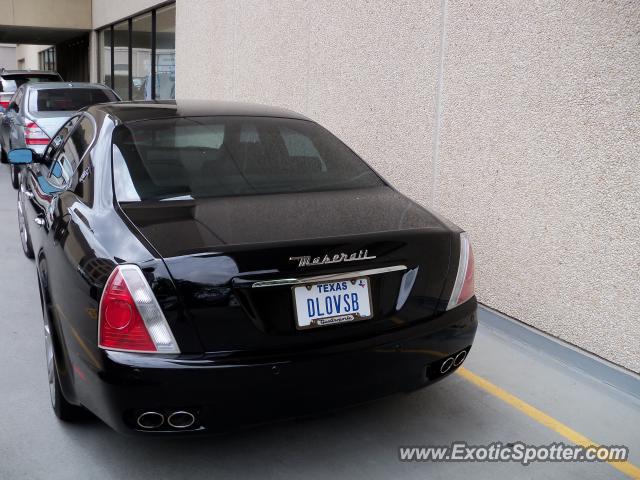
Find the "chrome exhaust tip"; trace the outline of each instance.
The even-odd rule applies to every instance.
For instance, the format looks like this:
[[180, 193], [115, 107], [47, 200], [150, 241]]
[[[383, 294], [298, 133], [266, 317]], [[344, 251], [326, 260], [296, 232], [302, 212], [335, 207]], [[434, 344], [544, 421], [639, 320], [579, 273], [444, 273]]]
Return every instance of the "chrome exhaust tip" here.
[[452, 357], [448, 357], [442, 364], [440, 368], [440, 373], [443, 374], [449, 371], [453, 365], [454, 364], [454, 360]]
[[162, 414], [158, 412], [149, 411], [145, 412], [138, 416], [136, 421], [139, 426], [144, 429], [152, 429], [157, 428], [163, 425], [165, 418]]
[[191, 427], [195, 422], [195, 416], [189, 412], [183, 411], [175, 411], [168, 417], [167, 422], [172, 428], [182, 429]]
[[464, 350], [462, 351], [456, 355], [453, 365], [456, 367], [457, 367], [463, 363], [466, 358], [467, 354], [466, 350]]

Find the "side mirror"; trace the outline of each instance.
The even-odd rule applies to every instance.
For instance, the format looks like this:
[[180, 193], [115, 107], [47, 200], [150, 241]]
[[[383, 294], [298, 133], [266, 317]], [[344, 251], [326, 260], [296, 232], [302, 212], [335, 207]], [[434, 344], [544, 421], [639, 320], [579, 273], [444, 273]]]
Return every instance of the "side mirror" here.
[[10, 151], [8, 155], [8, 160], [10, 164], [15, 165], [24, 165], [33, 163], [35, 155], [32, 149], [26, 148], [18, 148]]
[[17, 104], [16, 103], [12, 101], [9, 105], [8, 108], [8, 110], [11, 110], [17, 113], [19, 112], [19, 108]]

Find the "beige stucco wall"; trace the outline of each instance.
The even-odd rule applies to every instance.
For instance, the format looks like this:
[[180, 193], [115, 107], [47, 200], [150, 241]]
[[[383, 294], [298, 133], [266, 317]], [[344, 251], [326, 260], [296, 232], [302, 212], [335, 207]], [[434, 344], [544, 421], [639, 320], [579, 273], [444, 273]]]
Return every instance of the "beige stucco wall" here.
[[92, 8], [92, 18], [93, 28], [95, 29], [133, 15], [161, 3], [159, 0], [91, 0]]
[[[46, 27], [81, 29], [91, 29], [91, 0], [0, 0], [0, 24], [10, 26], [16, 25], [21, 26]], [[104, 3], [110, 3], [105, 0]]]
[[404, 7], [397, 7], [394, 2], [368, 2], [262, 1], [234, 1], [181, 0], [177, 5], [176, 50], [177, 96], [200, 98], [226, 98], [280, 105], [305, 113], [328, 127], [377, 168], [387, 179], [425, 204], [430, 197], [431, 148], [439, 39], [439, 2], [405, 2]]
[[16, 61], [16, 45], [12, 44], [0, 44], [0, 68], [15, 69], [17, 64]]
[[432, 206], [472, 233], [477, 259], [477, 290], [479, 301], [635, 371], [640, 371], [640, 248], [640, 79], [640, 2], [569, 0], [564, 2], [480, 1], [340, 1], [177, 0], [177, 97], [219, 98], [255, 101], [286, 106], [305, 113], [334, 131], [380, 171], [392, 184], [425, 206]]
[[39, 52], [43, 51], [51, 46], [45, 45], [18, 44], [16, 50], [16, 57], [19, 64], [20, 60], [24, 60], [24, 64], [20, 66], [20, 68], [36, 70], [40, 69], [39, 60]]
[[480, 299], [490, 306], [634, 370], [640, 371], [640, 146], [640, 2], [598, 2], [567, 0], [560, 2], [448, 2], [442, 107], [442, 125], [434, 204], [445, 214], [471, 231], [476, 246], [478, 270], [477, 282]]

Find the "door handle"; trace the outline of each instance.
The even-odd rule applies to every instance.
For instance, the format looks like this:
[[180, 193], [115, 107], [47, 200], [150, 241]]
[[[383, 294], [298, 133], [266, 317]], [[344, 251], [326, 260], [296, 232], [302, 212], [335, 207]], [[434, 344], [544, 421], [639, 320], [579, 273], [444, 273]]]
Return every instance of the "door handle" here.
[[34, 194], [32, 192], [25, 190], [23, 192], [24, 196], [28, 199], [32, 199], [34, 198]]
[[36, 216], [34, 219], [35, 224], [41, 227], [44, 226], [45, 222], [44, 218], [40, 217], [41, 216]]

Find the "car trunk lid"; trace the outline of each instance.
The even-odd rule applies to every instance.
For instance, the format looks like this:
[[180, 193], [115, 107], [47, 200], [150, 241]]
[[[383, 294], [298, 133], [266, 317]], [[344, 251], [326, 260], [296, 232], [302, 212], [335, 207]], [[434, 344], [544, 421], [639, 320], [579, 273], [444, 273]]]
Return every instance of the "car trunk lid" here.
[[[188, 316], [197, 330], [206, 351], [267, 352], [296, 349], [372, 336], [431, 318], [436, 312], [449, 270], [452, 230], [435, 216], [388, 187], [290, 194], [245, 196], [162, 202], [135, 202], [122, 204], [121, 208], [138, 231], [163, 257], [179, 291]], [[369, 283], [372, 319], [303, 330], [297, 328], [293, 290], [300, 283], [324, 281], [326, 275], [339, 275], [341, 279], [367, 278]]]
[[49, 112], [41, 112], [29, 113], [33, 120], [46, 134], [50, 139], [58, 131], [67, 120], [77, 112], [69, 111], [53, 111]]

